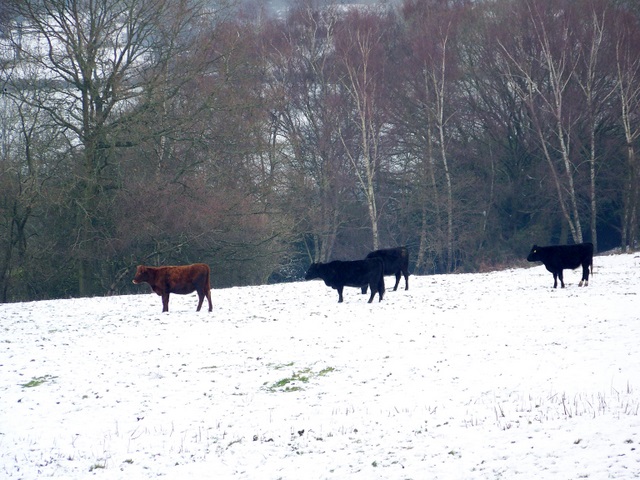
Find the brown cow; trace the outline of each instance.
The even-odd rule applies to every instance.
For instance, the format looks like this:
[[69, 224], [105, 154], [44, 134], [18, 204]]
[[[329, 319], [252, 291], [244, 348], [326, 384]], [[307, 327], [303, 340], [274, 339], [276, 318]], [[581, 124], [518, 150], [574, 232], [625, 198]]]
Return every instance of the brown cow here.
[[163, 312], [168, 312], [169, 293], [182, 294], [189, 294], [196, 290], [199, 298], [197, 309], [199, 312], [206, 294], [209, 306], [209, 312], [212, 312], [212, 303], [210, 289], [210, 269], [208, 265], [200, 263], [191, 265], [177, 266], [168, 266], [154, 267], [139, 265], [132, 283], [137, 284], [146, 282], [150, 285], [153, 291], [162, 297]]

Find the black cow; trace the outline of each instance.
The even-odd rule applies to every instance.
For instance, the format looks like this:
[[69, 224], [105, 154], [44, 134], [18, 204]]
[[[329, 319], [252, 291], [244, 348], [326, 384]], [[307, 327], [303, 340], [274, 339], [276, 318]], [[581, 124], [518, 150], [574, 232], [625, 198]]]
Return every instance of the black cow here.
[[343, 302], [343, 290], [345, 286], [357, 287], [359, 288], [367, 286], [371, 288], [371, 295], [367, 303], [371, 303], [376, 293], [378, 293], [380, 302], [382, 300], [385, 291], [384, 278], [384, 266], [382, 260], [378, 258], [373, 258], [364, 260], [348, 261], [334, 261], [327, 263], [313, 263], [309, 268], [304, 279], [309, 280], [317, 278], [321, 278], [327, 286], [337, 289], [339, 294], [339, 303]]
[[557, 288], [557, 280], [559, 277], [561, 284], [561, 288], [565, 287], [563, 280], [563, 269], [575, 269], [581, 265], [583, 271], [581, 280], [578, 286], [588, 286], [589, 270], [593, 263], [593, 243], [580, 243], [582, 244], [570, 245], [547, 246], [541, 247], [534, 245], [527, 258], [528, 262], [540, 261], [544, 264], [547, 270], [553, 274], [554, 280], [554, 288]]
[[[395, 275], [396, 281], [393, 291], [397, 290], [402, 275], [404, 275], [405, 281], [405, 290], [408, 290], [408, 281], [409, 271], [408, 273], [409, 258], [408, 249], [405, 247], [395, 247], [397, 248], [392, 248], [376, 250], [369, 253], [365, 258], [380, 258], [383, 260], [384, 270], [384, 275]], [[366, 294], [367, 290], [367, 285], [362, 288], [362, 294]]]

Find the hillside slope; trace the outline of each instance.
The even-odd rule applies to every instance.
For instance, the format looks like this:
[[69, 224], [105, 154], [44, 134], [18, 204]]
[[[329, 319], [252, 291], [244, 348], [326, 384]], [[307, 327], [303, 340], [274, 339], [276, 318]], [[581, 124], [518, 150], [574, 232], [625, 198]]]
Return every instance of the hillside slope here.
[[552, 289], [553, 277], [542, 266], [489, 273], [410, 277], [410, 290], [387, 291], [384, 302], [368, 304], [356, 288], [345, 289], [345, 303], [337, 304], [337, 293], [318, 281], [213, 291], [214, 313], [195, 312], [196, 296], [171, 296], [169, 314], [161, 314], [161, 299], [154, 294], [0, 305], [2, 340], [0, 350], [0, 476], [4, 478], [124, 478], [353, 479], [638, 478], [640, 468], [640, 254], [597, 257], [590, 287], [578, 289], [579, 271], [565, 271], [566, 289]]

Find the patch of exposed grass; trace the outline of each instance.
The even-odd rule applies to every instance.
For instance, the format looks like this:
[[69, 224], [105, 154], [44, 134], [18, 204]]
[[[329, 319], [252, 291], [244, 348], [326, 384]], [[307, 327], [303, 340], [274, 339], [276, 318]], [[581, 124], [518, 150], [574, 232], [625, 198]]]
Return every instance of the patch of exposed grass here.
[[58, 377], [56, 377], [51, 375], [46, 375], [44, 376], [38, 377], [34, 377], [28, 382], [23, 384], [19, 384], [24, 388], [31, 388], [36, 387], [45, 383], [49, 382], [53, 380]]
[[330, 373], [336, 370], [332, 367], [327, 367], [318, 372], [317, 376], [325, 376]]
[[96, 470], [101, 469], [105, 469], [106, 467], [106, 462], [104, 463], [97, 463], [91, 466], [90, 465], [89, 472], [93, 472]]
[[293, 366], [294, 364], [294, 362], [287, 362], [289, 363], [276, 365], [273, 368], [277, 370], [278, 370]]
[[[265, 383], [265, 389], [270, 392], [290, 392], [304, 390], [303, 385], [307, 383], [314, 378], [319, 377], [323, 377], [336, 370], [332, 367], [327, 367], [315, 373], [311, 368], [308, 367], [297, 371], [294, 371], [290, 377], [283, 378], [269, 385]], [[293, 362], [290, 363], [273, 367], [277, 370], [287, 367], [293, 366]]]

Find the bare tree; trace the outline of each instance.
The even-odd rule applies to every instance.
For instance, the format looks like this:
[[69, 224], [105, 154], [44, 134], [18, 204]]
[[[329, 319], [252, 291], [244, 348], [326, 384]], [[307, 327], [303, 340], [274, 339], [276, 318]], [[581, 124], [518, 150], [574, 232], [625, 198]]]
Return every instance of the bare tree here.
[[[588, 138], [586, 150], [589, 164], [589, 185], [590, 227], [591, 239], [596, 251], [598, 251], [597, 218], [597, 174], [598, 152], [599, 146], [596, 138], [597, 130], [607, 117], [608, 104], [614, 92], [613, 82], [608, 74], [607, 62], [606, 37], [612, 26], [607, 20], [607, 11], [603, 4], [598, 2], [593, 2], [584, 10], [585, 16], [577, 16], [575, 29], [583, 32], [584, 40], [580, 42], [581, 48], [580, 59], [576, 73], [575, 78], [584, 96], [586, 134]], [[583, 30], [579, 28], [580, 24], [584, 26]]]
[[442, 163], [445, 179], [445, 184], [447, 195], [446, 212], [447, 210], [447, 256], [450, 270], [454, 270], [453, 239], [453, 195], [451, 175], [449, 164], [449, 159], [447, 153], [447, 137], [445, 132], [447, 120], [445, 113], [446, 96], [447, 54], [451, 24], [445, 25], [445, 27], [439, 39], [439, 49], [442, 53], [439, 65], [432, 65], [433, 69], [428, 73], [433, 88], [435, 101], [434, 110], [435, 125], [438, 141], [440, 158]]
[[389, 120], [386, 116], [384, 102], [386, 57], [384, 48], [387, 43], [391, 17], [383, 17], [376, 12], [363, 12], [355, 10], [347, 15], [340, 24], [339, 32], [336, 37], [336, 53], [344, 70], [342, 81], [354, 110], [355, 119], [354, 126], [359, 135], [356, 149], [350, 147], [344, 132], [339, 132], [349, 159], [354, 169], [358, 183], [365, 197], [371, 230], [373, 249], [379, 249], [379, 203], [376, 183], [382, 164], [384, 153], [382, 147], [385, 124]]
[[618, 30], [615, 47], [616, 77], [616, 87], [619, 100], [620, 113], [619, 114], [624, 134], [627, 167], [623, 193], [623, 206], [621, 232], [621, 247], [628, 251], [637, 245], [639, 232], [638, 216], [640, 215], [640, 166], [636, 149], [637, 143], [640, 138], [640, 124], [637, 113], [640, 108], [640, 57], [637, 46], [640, 41], [640, 32], [637, 27], [637, 22], [623, 16], [617, 24]]
[[[48, 115], [49, 122], [65, 133], [69, 142], [78, 152], [78, 164], [74, 198], [77, 219], [72, 236], [75, 240], [72, 257], [78, 268], [78, 292], [83, 296], [96, 290], [94, 260], [100, 256], [100, 241], [109, 237], [109, 222], [101, 217], [109, 202], [109, 192], [116, 186], [114, 165], [117, 161], [116, 149], [131, 146], [130, 129], [132, 122], [131, 114], [146, 110], [141, 106], [150, 100], [165, 98], [173, 92], [164, 90], [169, 65], [186, 46], [189, 41], [187, 25], [203, 11], [200, 1], [140, 0], [129, 1], [117, 0], [23, 0], [12, 2], [12, 11], [23, 20], [19, 45], [16, 36], [16, 46], [21, 49], [22, 61], [41, 72], [36, 83], [28, 83], [17, 75], [13, 76], [8, 93]], [[158, 96], [151, 93], [163, 89], [163, 95]], [[173, 69], [172, 74], [179, 75], [181, 71]]]
[[336, 60], [331, 54], [339, 14], [332, 8], [320, 9], [312, 2], [303, 2], [294, 7], [285, 21], [275, 21], [264, 34], [265, 56], [268, 60], [267, 95], [272, 102], [273, 130], [273, 146], [282, 145], [281, 151], [287, 171], [288, 208], [294, 217], [307, 251], [308, 260], [327, 262], [332, 256], [341, 225], [345, 224], [346, 195], [350, 191], [348, 180], [351, 170], [345, 156], [345, 148], [335, 132], [344, 128], [348, 117], [347, 110], [341, 99], [341, 85], [335, 81]]
[[[556, 190], [561, 211], [570, 231], [574, 242], [580, 243], [583, 239], [577, 193], [574, 180], [576, 167], [570, 153], [576, 120], [565, 107], [565, 98], [568, 94], [578, 59], [573, 48], [574, 42], [574, 34], [567, 20], [568, 13], [545, 10], [549, 5], [543, 1], [529, 0], [525, 4], [525, 15], [532, 28], [531, 32], [520, 32], [512, 44], [501, 43], [501, 48], [507, 60], [504, 64], [505, 72], [513, 88], [526, 103], [543, 155], [546, 160]], [[559, 155], [560, 170], [556, 164], [556, 151]], [[547, 131], [547, 125], [553, 126]]]
[[[0, 150], [0, 302], [28, 298], [30, 288], [41, 274], [41, 266], [37, 264], [42, 255], [31, 245], [39, 233], [31, 224], [46, 215], [45, 211], [58, 201], [54, 196], [57, 189], [54, 185], [60, 183], [60, 176], [65, 164], [66, 143], [59, 131], [41, 123], [41, 112], [26, 103], [21, 103], [3, 94], [0, 120], [2, 140]], [[54, 232], [50, 232], [46, 237], [52, 237]]]
[[[457, 66], [456, 37], [465, 7], [465, 1], [448, 3], [435, 1], [423, 2], [407, 0], [403, 5], [403, 14], [407, 23], [407, 38], [410, 55], [404, 68], [409, 88], [405, 100], [410, 109], [401, 115], [406, 118], [404, 129], [414, 137], [420, 165], [419, 169], [421, 177], [419, 242], [416, 268], [420, 270], [426, 267], [427, 251], [433, 251], [438, 256], [442, 271], [455, 270], [456, 254], [454, 179], [452, 170], [451, 147], [453, 132], [451, 125], [456, 103], [456, 92], [455, 87]], [[405, 84], [400, 84], [399, 88], [403, 89]]]

